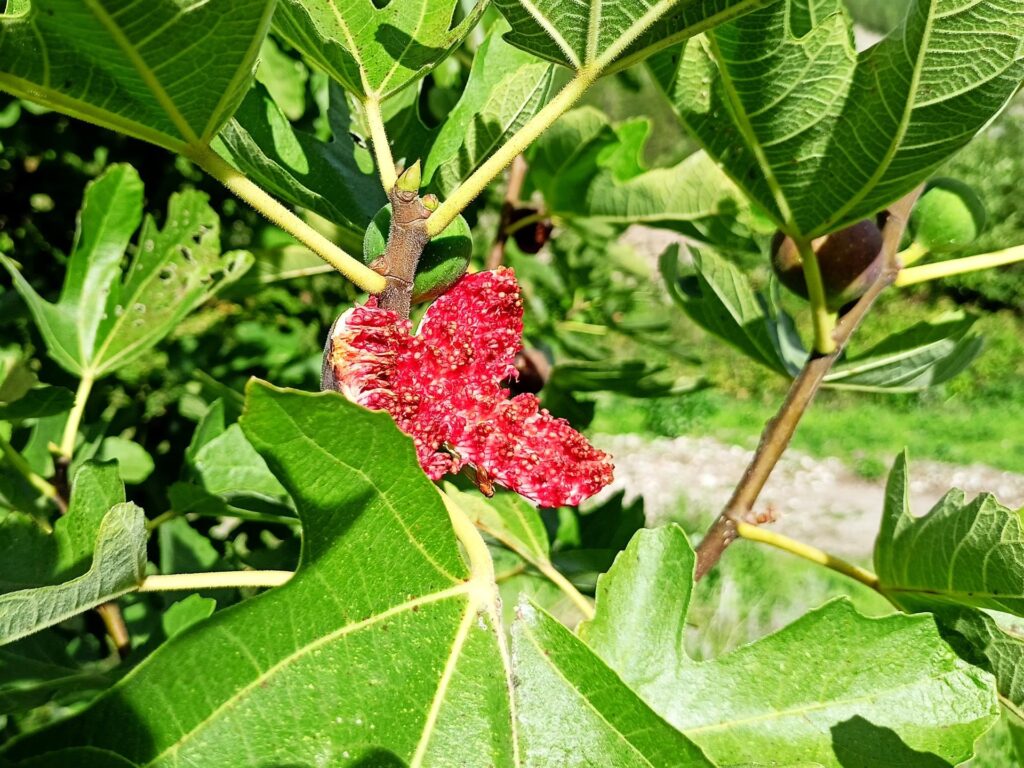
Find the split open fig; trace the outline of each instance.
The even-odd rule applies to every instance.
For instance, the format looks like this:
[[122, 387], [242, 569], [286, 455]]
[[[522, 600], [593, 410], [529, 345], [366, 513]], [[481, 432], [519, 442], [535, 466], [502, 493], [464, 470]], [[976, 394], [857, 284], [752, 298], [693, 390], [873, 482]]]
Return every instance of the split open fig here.
[[[862, 296], [879, 276], [883, 267], [881, 253], [883, 238], [877, 222], [873, 219], [866, 219], [846, 228], [814, 240], [812, 246], [817, 254], [828, 310], [836, 311]], [[791, 238], [778, 231], [773, 239], [771, 249], [773, 270], [783, 286], [805, 299], [809, 297], [799, 250]]]

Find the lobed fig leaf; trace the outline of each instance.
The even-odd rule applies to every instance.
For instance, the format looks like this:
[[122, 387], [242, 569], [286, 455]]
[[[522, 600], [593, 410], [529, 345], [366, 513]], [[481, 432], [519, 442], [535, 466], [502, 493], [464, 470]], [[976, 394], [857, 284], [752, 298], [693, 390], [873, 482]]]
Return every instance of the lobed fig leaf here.
[[967, 246], [974, 242], [984, 228], [987, 216], [984, 205], [972, 188], [964, 182], [950, 178], [937, 178], [930, 182], [927, 189], [915, 206], [910, 217], [910, 229], [914, 242], [930, 252], [941, 253], [956, 250]]
[[[866, 219], [851, 226], [812, 241], [812, 246], [817, 254], [823, 281], [828, 309], [834, 311], [861, 297], [880, 274], [882, 267], [881, 251], [883, 235], [874, 220]], [[791, 291], [806, 299], [808, 295], [801, 256], [793, 239], [779, 231], [772, 242], [772, 267], [780, 282]]]
[[[468, 224], [462, 216], [458, 216], [449, 226], [427, 244], [420, 259], [414, 283], [413, 301], [419, 303], [431, 300], [446, 292], [467, 270], [472, 252], [472, 235]], [[389, 204], [379, 210], [368, 227], [363, 240], [363, 261], [368, 265], [385, 253], [391, 221], [391, 205]]]

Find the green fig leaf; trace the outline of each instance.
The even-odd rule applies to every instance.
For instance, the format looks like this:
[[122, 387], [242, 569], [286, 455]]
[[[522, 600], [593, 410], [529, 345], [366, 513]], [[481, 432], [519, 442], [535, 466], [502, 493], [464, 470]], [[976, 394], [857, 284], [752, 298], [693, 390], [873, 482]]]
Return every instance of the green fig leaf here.
[[[858, 54], [854, 48], [852, 27], [842, 0], [794, 0], [772, 4], [651, 59], [651, 69], [684, 124], [738, 184], [790, 235], [815, 237], [857, 222], [910, 192], [987, 125], [1019, 87], [1024, 71], [1019, 41], [1024, 35], [1024, 8], [1015, 0], [983, 0], [966, 4], [956, 0], [914, 0], [903, 23], [879, 43]], [[982, 57], [964, 54], [984, 50]]]
[[528, 150], [529, 182], [544, 195], [546, 213], [565, 221], [579, 220], [581, 227], [596, 221], [624, 228], [636, 224], [672, 230], [725, 251], [761, 253], [754, 236], [764, 225], [736, 186], [706, 153], [698, 151], [671, 168], [645, 169], [641, 160], [651, 124], [645, 118], [612, 125], [604, 114], [590, 106], [568, 112]]
[[506, 36], [509, 42], [539, 57], [578, 71], [586, 68], [596, 73], [611, 68], [617, 70], [642, 60], [656, 51], [679, 42], [763, 5], [771, 0], [702, 0], [680, 3], [669, 0], [596, 0], [588, 4], [568, 4], [559, 0], [495, 0], [495, 4], [509, 22], [512, 31]]
[[247, 91], [261, 43], [267, 33], [275, 0], [221, 0], [211, 3], [196, 3], [189, 0], [154, 0], [129, 9], [114, 0], [27, 0], [10, 5], [0, 20], [0, 89], [72, 116], [160, 145], [178, 153], [187, 153], [188, 147], [205, 147], [225, 123]]
[[424, 187], [444, 197], [448, 195], [503, 143], [537, 113], [547, 101], [552, 87], [554, 68], [505, 42], [501, 37], [509, 28], [504, 22], [497, 22], [492, 27], [474, 57], [467, 84], [458, 102], [439, 129], [427, 155], [423, 170]]
[[37, 293], [8, 257], [0, 255], [0, 263], [10, 272], [16, 289], [25, 300], [54, 360], [71, 373], [92, 378], [102, 377], [142, 356], [165, 337], [189, 313], [225, 285], [237, 279], [251, 265], [252, 257], [246, 252], [221, 253], [219, 220], [203, 193], [190, 190], [172, 195], [163, 229], [148, 215], [139, 232], [137, 249], [122, 279], [121, 264], [130, 238], [141, 218], [143, 188], [137, 172], [129, 165], [114, 164], [87, 187], [74, 248], [70, 258], [60, 297], [56, 303], [47, 302]]
[[350, 92], [362, 100], [382, 101], [425, 76], [456, 48], [477, 23], [486, 6], [486, 2], [475, 2], [462, 19], [452, 24], [459, 0], [408, 0], [380, 5], [370, 0], [280, 0], [274, 19], [275, 30], [295, 48]]
[[[199, 761], [207, 768], [257, 761], [269, 764], [372, 763], [448, 766], [513, 766], [510, 679], [492, 609], [480, 603], [496, 599], [492, 574], [470, 570], [462, 558], [443, 499], [419, 467], [410, 438], [401, 433], [387, 414], [368, 412], [336, 393], [310, 394], [254, 382], [249, 386], [241, 427], [294, 500], [303, 521], [303, 549], [298, 571], [288, 583], [212, 616], [171, 638], [82, 714], [14, 743], [4, 756], [15, 759], [84, 744], [154, 768]], [[147, 739], [137, 739], [130, 728], [97, 728], [97, 724], [145, 718]], [[168, 695], [153, 697], [156, 687]]]
[[517, 608], [518, 619], [512, 624], [513, 664], [517, 675], [516, 704], [519, 715], [519, 735], [526, 766], [540, 768], [557, 765], [569, 768], [604, 765], [622, 768], [709, 768], [713, 765], [695, 744], [664, 721], [628, 688], [626, 684], [583, 643], [558, 622], [531, 604], [525, 603]]
[[994, 609], [1024, 617], [1024, 510], [1013, 511], [999, 503], [992, 494], [983, 494], [968, 502], [961, 490], [951, 490], [924, 516], [915, 518], [910, 509], [908, 459], [905, 452], [897, 458], [888, 480], [881, 528], [876, 542], [874, 557], [881, 590], [895, 604], [908, 611], [929, 610], [935, 606], [952, 605]]
[[258, 85], [251, 90], [213, 144], [214, 149], [261, 186], [284, 200], [320, 215], [338, 228], [338, 241], [346, 250], [357, 251], [368, 221], [386, 201], [367, 150], [357, 147], [349, 132], [350, 114], [345, 95], [341, 88], [331, 84], [327, 117], [332, 136], [328, 142], [295, 128], [264, 87]]
[[[700, 746], [719, 765], [809, 764], [843, 768], [852, 747], [866, 754], [888, 754], [889, 746], [908, 753], [920, 752], [955, 764], [972, 756], [975, 741], [999, 715], [992, 678], [962, 660], [944, 643], [930, 617], [894, 615], [877, 619], [861, 616], [845, 598], [830, 602], [772, 635], [713, 660], [697, 663], [687, 655], [683, 644], [696, 558], [684, 532], [675, 525], [638, 532], [607, 574], [599, 578], [596, 617], [579, 628], [580, 636], [657, 712]], [[807, 648], [828, 648], [828, 674], [822, 675], [821, 658]]]

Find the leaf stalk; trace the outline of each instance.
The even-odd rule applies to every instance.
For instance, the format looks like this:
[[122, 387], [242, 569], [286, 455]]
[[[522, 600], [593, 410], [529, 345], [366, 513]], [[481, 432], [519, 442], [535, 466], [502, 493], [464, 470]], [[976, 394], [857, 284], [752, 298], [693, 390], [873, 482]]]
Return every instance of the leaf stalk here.
[[153, 575], [145, 577], [135, 591], [141, 592], [184, 591], [197, 591], [224, 588], [267, 588], [283, 585], [292, 578], [294, 572], [277, 570], [255, 570], [251, 571], [236, 571]]
[[69, 465], [73, 455], [80, 426], [88, 399], [95, 382], [92, 372], [83, 372], [76, 391], [74, 403], [64, 427], [59, 448], [60, 458]]
[[427, 233], [432, 237], [443, 231], [487, 186], [496, 177], [536, 140], [541, 134], [576, 103], [600, 75], [600, 67], [585, 67], [580, 69], [556, 96], [514, 134], [455, 190], [450, 195], [427, 220]]
[[790, 538], [778, 533], [741, 521], [736, 524], [736, 531], [738, 536], [747, 540], [766, 544], [830, 569], [849, 577], [875, 590], [879, 590], [879, 580], [877, 575], [867, 570], [805, 543]]
[[1024, 244], [1003, 250], [903, 269], [896, 278], [895, 285], [901, 287], [961, 274], [988, 269], [1024, 261]]
[[222, 159], [209, 148], [192, 146], [184, 155], [191, 160], [274, 224], [293, 236], [356, 285], [369, 293], [378, 294], [386, 288], [384, 278], [350, 255], [310, 226], [246, 176]]
[[837, 318], [827, 307], [827, 302], [821, 270], [817, 255], [811, 243], [806, 240], [793, 238], [801, 257], [802, 266], [811, 306], [814, 335], [814, 350], [823, 355], [829, 355], [836, 349], [836, 343], [832, 336]]
[[371, 143], [378, 169], [379, 176], [385, 193], [390, 193], [397, 180], [397, 173], [386, 130], [379, 100], [375, 98], [368, 98], [363, 102], [364, 112], [370, 133]]
[[[25, 458], [0, 434], [0, 451], [7, 463], [44, 497], [54, 502], [58, 507], [65, 508], [65, 504], [56, 487], [33, 471]], [[49, 523], [40, 518], [39, 522], [49, 528]]]

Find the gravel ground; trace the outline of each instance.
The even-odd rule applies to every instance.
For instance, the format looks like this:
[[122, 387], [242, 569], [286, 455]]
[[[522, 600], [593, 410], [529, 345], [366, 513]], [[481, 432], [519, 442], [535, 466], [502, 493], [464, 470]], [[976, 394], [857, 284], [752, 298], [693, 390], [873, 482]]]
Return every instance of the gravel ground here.
[[[885, 479], [869, 480], [859, 476], [838, 459], [818, 459], [790, 450], [783, 458], [762, 494], [756, 512], [772, 508], [778, 518], [773, 529], [848, 558], [869, 558], [880, 521]], [[739, 446], [727, 445], [707, 437], [647, 438], [635, 435], [598, 436], [594, 442], [614, 456], [616, 480], [605, 494], [625, 489], [627, 498], [643, 497], [648, 523], [656, 525], [677, 514], [681, 508], [716, 511], [723, 506], [750, 459], [751, 452]], [[989, 491], [1013, 510], [1024, 506], [1024, 476], [980, 465], [961, 467], [936, 462], [911, 460], [911, 501], [913, 513], [923, 515], [951, 488], [960, 487], [970, 496]]]

